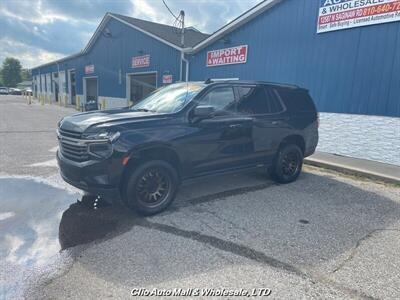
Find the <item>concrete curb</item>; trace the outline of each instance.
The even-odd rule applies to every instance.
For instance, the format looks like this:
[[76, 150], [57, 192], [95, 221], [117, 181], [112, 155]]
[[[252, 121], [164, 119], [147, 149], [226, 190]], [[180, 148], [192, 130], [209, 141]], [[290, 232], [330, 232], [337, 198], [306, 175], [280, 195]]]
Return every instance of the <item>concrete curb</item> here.
[[400, 184], [400, 178], [391, 176], [386, 174], [379, 173], [342, 164], [334, 163], [321, 160], [313, 158], [305, 158], [304, 163], [308, 165], [324, 168], [332, 170], [351, 175], [356, 175], [360, 176], [393, 184]]

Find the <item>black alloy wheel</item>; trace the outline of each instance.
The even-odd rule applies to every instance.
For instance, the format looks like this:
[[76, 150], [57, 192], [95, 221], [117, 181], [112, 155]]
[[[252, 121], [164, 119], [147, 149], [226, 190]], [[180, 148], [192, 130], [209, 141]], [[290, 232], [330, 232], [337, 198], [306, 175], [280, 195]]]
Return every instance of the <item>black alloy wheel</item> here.
[[293, 176], [297, 172], [300, 165], [300, 161], [301, 159], [299, 153], [295, 151], [290, 152], [286, 153], [282, 159], [282, 174], [289, 177]]
[[138, 200], [142, 203], [147, 206], [152, 207], [159, 205], [167, 198], [170, 192], [171, 188], [171, 179], [169, 175], [161, 168], [152, 168], [145, 171], [139, 179], [136, 185], [136, 196]]
[[124, 189], [124, 202], [131, 208], [140, 214], [145, 215], [150, 215], [158, 213], [164, 210], [171, 204], [175, 197], [179, 183], [177, 172], [168, 162], [155, 160], [144, 162], [133, 169]]
[[271, 175], [272, 179], [280, 183], [289, 183], [295, 181], [301, 172], [303, 161], [303, 153], [301, 149], [297, 145], [293, 144], [288, 144], [282, 146], [279, 150], [275, 158], [274, 163], [269, 170]]

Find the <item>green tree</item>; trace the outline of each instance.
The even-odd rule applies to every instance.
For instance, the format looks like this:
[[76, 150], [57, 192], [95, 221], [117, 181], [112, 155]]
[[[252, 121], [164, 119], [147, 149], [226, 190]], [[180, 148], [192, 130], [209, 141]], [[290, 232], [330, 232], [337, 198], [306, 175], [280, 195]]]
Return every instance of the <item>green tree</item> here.
[[11, 57], [7, 57], [3, 62], [1, 73], [2, 80], [4, 85], [8, 87], [15, 87], [17, 83], [21, 82], [21, 70], [22, 68], [19, 60]]
[[21, 69], [21, 81], [28, 81], [32, 80], [32, 78], [31, 71], [28, 69]]

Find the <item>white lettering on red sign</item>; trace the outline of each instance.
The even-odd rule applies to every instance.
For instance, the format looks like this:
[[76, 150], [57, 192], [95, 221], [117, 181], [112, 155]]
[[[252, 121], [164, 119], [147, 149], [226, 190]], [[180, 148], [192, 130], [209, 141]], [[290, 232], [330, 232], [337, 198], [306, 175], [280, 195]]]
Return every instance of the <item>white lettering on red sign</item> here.
[[172, 83], [173, 79], [172, 75], [168, 74], [164, 75], [163, 76], [162, 81], [163, 79], [163, 84], [168, 84]]
[[89, 65], [85, 66], [85, 74], [89, 74], [94, 73], [94, 65]]
[[149, 67], [150, 65], [150, 55], [142, 55], [144, 56], [140, 56], [132, 57], [132, 68], [136, 68]]
[[239, 46], [228, 48], [209, 51], [207, 53], [207, 62], [206, 66], [208, 67], [225, 65], [247, 63], [248, 44]]

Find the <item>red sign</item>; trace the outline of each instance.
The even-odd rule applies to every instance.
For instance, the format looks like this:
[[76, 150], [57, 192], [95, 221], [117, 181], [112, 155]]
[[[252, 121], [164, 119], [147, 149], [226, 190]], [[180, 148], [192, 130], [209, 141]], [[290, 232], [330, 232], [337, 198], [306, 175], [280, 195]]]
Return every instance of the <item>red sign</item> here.
[[89, 65], [85, 66], [85, 74], [90, 74], [94, 73], [94, 65]]
[[162, 81], [163, 79], [163, 84], [171, 84], [173, 80], [173, 79], [172, 75], [168, 74], [164, 75], [163, 76]]
[[144, 56], [140, 56], [132, 57], [132, 68], [136, 68], [149, 67], [150, 65], [150, 55], [142, 55]]
[[236, 64], [246, 63], [247, 61], [248, 45], [243, 45], [234, 47], [215, 50], [209, 51], [207, 53], [207, 61], [206, 66], [209, 67], [225, 65]]

